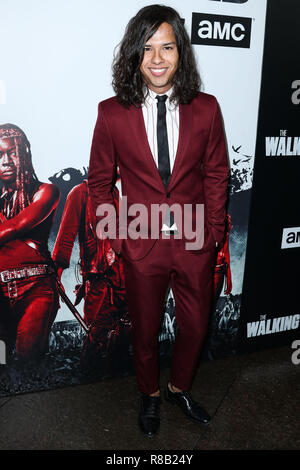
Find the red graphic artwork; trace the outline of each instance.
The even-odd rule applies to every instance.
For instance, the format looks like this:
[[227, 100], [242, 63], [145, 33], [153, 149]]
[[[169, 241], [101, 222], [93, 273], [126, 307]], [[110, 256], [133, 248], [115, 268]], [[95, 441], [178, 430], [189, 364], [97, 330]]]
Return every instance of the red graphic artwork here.
[[13, 124], [0, 125], [0, 182], [1, 186], [0, 199], [0, 299], [1, 306], [0, 323], [0, 339], [4, 340], [10, 355], [15, 348], [18, 360], [39, 360], [47, 350], [50, 330], [58, 309], [58, 299], [48, 246], [48, 239], [59, 198], [59, 189], [54, 185], [40, 182], [36, 175], [32, 164], [30, 144], [24, 132]]

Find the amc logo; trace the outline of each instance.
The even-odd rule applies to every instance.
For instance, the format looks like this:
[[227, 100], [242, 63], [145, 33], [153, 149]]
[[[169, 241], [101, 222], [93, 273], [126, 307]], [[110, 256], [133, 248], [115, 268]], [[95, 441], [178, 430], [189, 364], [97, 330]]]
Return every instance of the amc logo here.
[[252, 19], [241, 17], [220, 15], [197, 13], [192, 12], [192, 27], [191, 40], [192, 44], [223, 46], [246, 48], [250, 48], [251, 32]]
[[283, 229], [282, 238], [281, 248], [283, 249], [290, 248], [295, 248], [300, 247], [300, 227], [293, 227], [289, 228], [285, 228]]

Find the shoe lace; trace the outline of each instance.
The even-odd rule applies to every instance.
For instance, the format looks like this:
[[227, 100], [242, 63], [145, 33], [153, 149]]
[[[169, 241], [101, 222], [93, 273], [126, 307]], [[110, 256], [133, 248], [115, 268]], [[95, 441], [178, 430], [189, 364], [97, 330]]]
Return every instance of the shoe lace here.
[[153, 417], [157, 416], [157, 412], [159, 408], [159, 406], [160, 400], [156, 398], [155, 399], [151, 399], [148, 404], [147, 407], [145, 414], [148, 417]]

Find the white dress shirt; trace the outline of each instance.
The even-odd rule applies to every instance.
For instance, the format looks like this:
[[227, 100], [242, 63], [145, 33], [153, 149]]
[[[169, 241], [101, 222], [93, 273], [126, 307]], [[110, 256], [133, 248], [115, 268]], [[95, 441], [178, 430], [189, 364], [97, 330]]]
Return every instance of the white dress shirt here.
[[[158, 167], [157, 135], [157, 106], [156, 93], [149, 89], [149, 92], [142, 107], [143, 114], [146, 131], [151, 152], [157, 167]], [[172, 93], [172, 88], [165, 93], [160, 95], [167, 95], [168, 97], [166, 101], [166, 120], [168, 139], [170, 166], [171, 175], [173, 168], [177, 150], [179, 134], [179, 106], [170, 102], [169, 97]]]
[[[150, 149], [157, 168], [158, 166], [157, 132], [157, 101], [156, 97], [158, 94], [149, 89], [148, 90], [149, 92], [142, 107], [143, 116]], [[172, 87], [167, 92], [160, 95], [167, 95], [166, 104], [166, 120], [168, 140], [170, 167], [171, 175], [173, 170], [177, 150], [179, 135], [179, 106], [170, 102], [169, 98], [172, 93]], [[166, 232], [170, 230], [176, 231], [177, 229], [176, 222], [169, 228], [170, 212], [168, 211], [166, 215], [165, 223], [163, 225], [161, 231]]]

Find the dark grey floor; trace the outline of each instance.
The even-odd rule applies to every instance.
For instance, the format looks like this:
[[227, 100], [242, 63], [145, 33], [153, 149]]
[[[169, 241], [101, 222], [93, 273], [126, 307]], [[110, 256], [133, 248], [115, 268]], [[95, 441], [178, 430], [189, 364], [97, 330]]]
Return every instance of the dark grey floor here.
[[[153, 439], [146, 438], [139, 431], [137, 424], [138, 396], [134, 377], [107, 379], [97, 383], [69, 387], [50, 391], [0, 398], [0, 449], [34, 449], [53, 450], [57, 449], [152, 450], [204, 450], [243, 449], [260, 450], [288, 449], [292, 450], [300, 448], [299, 417], [299, 380], [300, 365], [293, 365], [291, 361], [292, 348], [285, 347], [201, 363], [193, 387], [193, 394], [213, 417], [211, 424], [205, 427], [188, 421], [177, 408], [162, 401], [161, 416], [161, 428], [159, 434]], [[162, 387], [168, 376], [168, 370], [163, 370], [161, 376]]]

